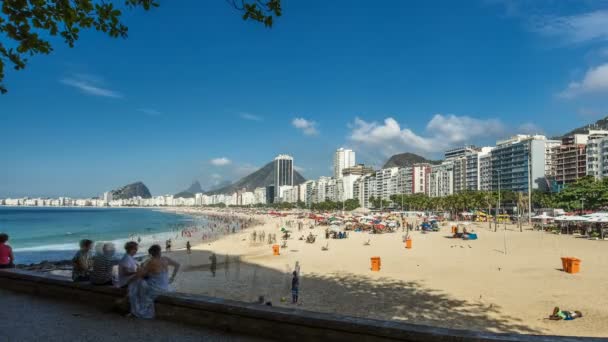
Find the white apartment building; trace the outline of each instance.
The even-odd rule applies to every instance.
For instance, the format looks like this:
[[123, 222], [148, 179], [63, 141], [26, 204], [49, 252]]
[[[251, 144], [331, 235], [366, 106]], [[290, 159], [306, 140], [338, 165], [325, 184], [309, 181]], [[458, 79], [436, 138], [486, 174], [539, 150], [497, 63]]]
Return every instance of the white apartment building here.
[[428, 193], [428, 182], [429, 178], [428, 177], [430, 173], [431, 169], [430, 164], [415, 164], [412, 168], [412, 178], [411, 176], [412, 182], [412, 194], [419, 193]]
[[[454, 193], [454, 165], [453, 161], [446, 161], [440, 165], [435, 165], [431, 167], [431, 171], [429, 175], [429, 191], [428, 195], [431, 197], [441, 197], [450, 195]], [[459, 165], [462, 158], [457, 158], [458, 163]]]
[[601, 179], [606, 176], [608, 176], [608, 131], [604, 130], [589, 130], [586, 141], [585, 141], [580, 137], [574, 137], [573, 145], [586, 143], [585, 157], [586, 161], [586, 175], [592, 176], [596, 179]]
[[267, 203], [266, 192], [266, 188], [264, 187], [259, 187], [255, 189], [254, 190], [255, 203], [253, 204], [265, 204]]
[[390, 200], [390, 196], [398, 193], [397, 189], [398, 177], [398, 172], [399, 168], [393, 167], [394, 168], [389, 168], [378, 170], [375, 175], [376, 181], [376, 197], [380, 197], [385, 200]]
[[376, 179], [375, 174], [370, 174], [362, 176], [354, 182], [353, 193], [353, 197], [359, 201], [361, 207], [366, 208], [370, 208], [371, 206], [369, 201], [370, 197], [376, 197]]
[[517, 192], [527, 192], [529, 188], [533, 189], [544, 188], [548, 187], [547, 177], [551, 171], [553, 147], [560, 143], [559, 141], [551, 140], [547, 140], [545, 136], [541, 135], [517, 135], [502, 141], [498, 141], [496, 147], [491, 151], [492, 175], [492, 190], [498, 190], [499, 187], [504, 190], [509, 190]]
[[[488, 172], [488, 169], [483, 169], [492, 163], [489, 155], [494, 147], [483, 147], [476, 150], [466, 154], [466, 190], [473, 191], [482, 190], [482, 171]], [[492, 179], [487, 179], [487, 184], [489, 185]]]
[[334, 165], [334, 179], [338, 179], [342, 178], [343, 174], [342, 173], [345, 168], [349, 168], [355, 166], [356, 163], [355, 158], [355, 153], [353, 150], [342, 148], [340, 148], [335, 151], [333, 163]]

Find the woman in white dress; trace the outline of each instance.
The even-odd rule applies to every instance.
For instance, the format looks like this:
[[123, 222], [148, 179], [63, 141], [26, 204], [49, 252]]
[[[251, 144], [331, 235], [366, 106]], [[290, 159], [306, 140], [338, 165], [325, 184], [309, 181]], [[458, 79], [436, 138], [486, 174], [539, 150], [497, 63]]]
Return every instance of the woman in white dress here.
[[[137, 318], [151, 319], [155, 317], [154, 300], [160, 295], [170, 291], [169, 284], [173, 282], [180, 267], [180, 264], [167, 257], [161, 256], [161, 247], [158, 245], [153, 245], [148, 250], [150, 258], [138, 272], [136, 280], [130, 283], [129, 288], [129, 297], [131, 308], [131, 314]], [[169, 270], [169, 266], [173, 266], [173, 272], [171, 278], [168, 277]]]

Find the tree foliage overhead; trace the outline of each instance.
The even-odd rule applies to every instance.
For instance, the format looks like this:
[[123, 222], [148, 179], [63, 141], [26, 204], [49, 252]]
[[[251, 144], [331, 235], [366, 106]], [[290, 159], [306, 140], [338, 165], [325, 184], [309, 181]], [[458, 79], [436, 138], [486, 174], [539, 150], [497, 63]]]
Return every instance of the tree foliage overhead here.
[[[39, 54], [50, 54], [53, 50], [52, 44], [46, 37], [55, 37], [60, 36], [68, 46], [73, 47], [78, 39], [81, 31], [91, 29], [102, 32], [113, 38], [126, 38], [128, 34], [128, 28], [121, 20], [122, 12], [121, 8], [142, 8], [146, 11], [159, 6], [159, 0], [124, 0], [120, 1], [104, 0], [2, 0], [0, 19], [0, 34], [3, 38], [0, 42], [0, 93], [6, 93], [7, 89], [4, 85], [5, 68], [9, 65], [16, 70], [25, 69], [29, 57]], [[243, 19], [256, 21], [262, 23], [267, 27], [271, 27], [273, 23], [273, 17], [281, 15], [281, 0], [225, 0], [232, 6], [243, 13]]]

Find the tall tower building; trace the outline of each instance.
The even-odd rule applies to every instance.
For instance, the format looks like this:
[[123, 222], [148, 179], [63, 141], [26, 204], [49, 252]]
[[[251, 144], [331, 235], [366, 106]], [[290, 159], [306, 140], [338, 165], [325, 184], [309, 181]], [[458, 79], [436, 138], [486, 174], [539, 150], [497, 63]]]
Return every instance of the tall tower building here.
[[275, 200], [279, 201], [280, 197], [280, 187], [285, 186], [293, 186], [293, 159], [291, 156], [282, 154], [277, 156], [274, 160], [274, 176]]
[[338, 179], [342, 177], [342, 173], [343, 169], [352, 167], [356, 165], [355, 158], [355, 152], [349, 149], [340, 148], [336, 150], [334, 157], [334, 178]]

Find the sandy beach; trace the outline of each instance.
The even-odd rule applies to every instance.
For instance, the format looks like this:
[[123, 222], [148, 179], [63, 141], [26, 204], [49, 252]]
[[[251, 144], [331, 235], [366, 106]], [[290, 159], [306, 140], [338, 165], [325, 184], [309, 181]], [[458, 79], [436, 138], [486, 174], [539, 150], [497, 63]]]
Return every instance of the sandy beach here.
[[[216, 241], [194, 245], [191, 255], [182, 250], [172, 252], [171, 256], [180, 261], [184, 267], [176, 282], [177, 291], [253, 302], [261, 295], [276, 305], [301, 309], [456, 328], [463, 328], [499, 332], [594, 336], [608, 336], [608, 299], [605, 295], [608, 285], [606, 242], [525, 230], [521, 232], [514, 226], [500, 226], [498, 232], [490, 231], [486, 223], [471, 224], [480, 237], [475, 242], [449, 238], [449, 224], [436, 233], [412, 232], [413, 249], [404, 249], [403, 233], [374, 234], [351, 232], [348, 239], [325, 239], [324, 226], [308, 229], [308, 222], [301, 233], [295, 228], [280, 256], [274, 256], [270, 244], [251, 242], [251, 231], [276, 233], [280, 239], [279, 227], [296, 217], [277, 218], [266, 215], [252, 215], [263, 223], [242, 232], [226, 236]], [[281, 298], [289, 298], [291, 273], [297, 261], [301, 266], [301, 304], [295, 306]], [[546, 318], [555, 306], [584, 312], [584, 318], [572, 321], [551, 321]], [[569, 274], [561, 270], [561, 256], [575, 256], [582, 259], [581, 273]], [[370, 259], [373, 255], [381, 257], [382, 269], [378, 272], [370, 271]], [[210, 253], [217, 253], [218, 266], [215, 278], [210, 270]], [[310, 232], [317, 235], [317, 242], [311, 245], [297, 238]], [[191, 214], [198, 209], [183, 209]], [[321, 250], [328, 243], [329, 251]], [[369, 239], [371, 245], [363, 246]]]

